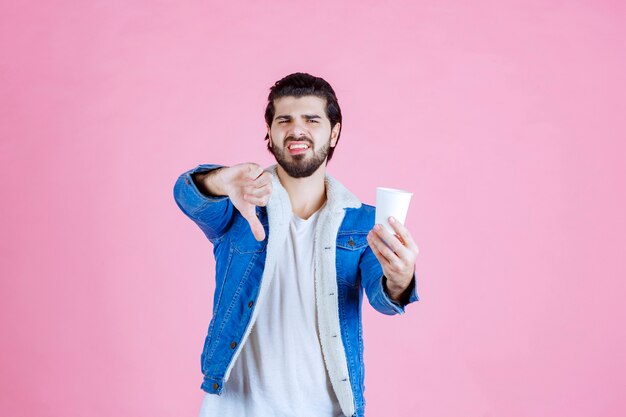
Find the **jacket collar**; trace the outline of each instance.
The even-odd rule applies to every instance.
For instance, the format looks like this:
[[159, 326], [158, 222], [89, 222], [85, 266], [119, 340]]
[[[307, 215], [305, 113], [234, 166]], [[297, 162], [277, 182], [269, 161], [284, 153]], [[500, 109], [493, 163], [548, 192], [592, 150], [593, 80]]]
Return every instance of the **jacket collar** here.
[[[327, 199], [325, 208], [331, 212], [336, 213], [341, 213], [347, 208], [361, 208], [361, 202], [357, 197], [332, 176], [326, 173], [325, 178], [326, 193]], [[287, 192], [281, 183], [276, 172], [277, 163], [265, 169], [273, 175], [272, 185], [273, 189], [269, 204], [274, 208], [282, 212], [280, 217], [287, 218], [291, 218], [292, 209], [289, 197]], [[274, 198], [278, 200], [273, 202]]]

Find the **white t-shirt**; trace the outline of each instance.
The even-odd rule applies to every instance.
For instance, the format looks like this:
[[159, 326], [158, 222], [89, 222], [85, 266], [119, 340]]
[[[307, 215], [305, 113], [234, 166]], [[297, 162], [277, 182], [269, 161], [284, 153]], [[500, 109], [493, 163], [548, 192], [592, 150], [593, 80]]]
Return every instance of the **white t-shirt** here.
[[317, 330], [317, 320], [315, 304], [314, 259], [315, 228], [320, 210], [305, 220], [293, 215], [282, 254], [277, 263], [266, 297], [262, 304], [256, 321], [234, 365], [229, 378], [220, 395], [206, 393], [200, 411], [200, 417], [334, 417], [343, 416], [326, 371]]

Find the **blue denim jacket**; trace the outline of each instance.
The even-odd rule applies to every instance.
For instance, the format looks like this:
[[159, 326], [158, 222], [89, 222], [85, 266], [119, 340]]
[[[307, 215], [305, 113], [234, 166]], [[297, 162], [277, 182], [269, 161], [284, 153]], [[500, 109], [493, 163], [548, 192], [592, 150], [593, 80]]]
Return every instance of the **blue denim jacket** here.
[[[264, 303], [264, 295], [272, 276], [272, 269], [281, 252], [292, 214], [289, 196], [276, 176], [276, 165], [265, 169], [273, 174], [273, 190], [267, 205], [256, 209], [258, 217], [266, 232], [266, 239], [260, 243], [255, 239], [247, 222], [226, 196], [210, 197], [200, 194], [190, 175], [211, 170], [222, 166], [206, 164], [184, 173], [178, 179], [174, 188], [175, 200], [182, 211], [196, 223], [212, 243], [216, 263], [213, 313], [201, 356], [201, 368], [204, 378], [201, 388], [208, 393], [220, 394], [240, 351], [246, 340], [258, 313], [257, 305]], [[403, 314], [405, 306], [391, 299], [384, 288], [382, 267], [367, 243], [366, 236], [374, 225], [375, 207], [363, 204], [334, 178], [327, 174], [325, 180], [327, 200], [320, 213], [316, 234], [315, 288], [320, 342], [328, 374], [344, 415], [349, 416], [363, 416], [365, 407], [363, 349], [361, 309], [363, 302], [363, 289], [373, 308], [386, 315]], [[409, 304], [418, 300], [415, 274], [411, 282]]]

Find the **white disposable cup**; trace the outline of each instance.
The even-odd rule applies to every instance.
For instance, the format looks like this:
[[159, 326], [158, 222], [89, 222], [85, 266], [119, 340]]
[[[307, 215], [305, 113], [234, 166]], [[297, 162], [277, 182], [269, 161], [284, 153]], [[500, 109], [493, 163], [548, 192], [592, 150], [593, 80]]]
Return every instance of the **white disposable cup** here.
[[376, 187], [376, 201], [375, 224], [381, 224], [389, 230], [393, 235], [397, 232], [388, 224], [388, 219], [391, 215], [399, 222], [404, 225], [413, 193], [402, 190], [383, 187]]

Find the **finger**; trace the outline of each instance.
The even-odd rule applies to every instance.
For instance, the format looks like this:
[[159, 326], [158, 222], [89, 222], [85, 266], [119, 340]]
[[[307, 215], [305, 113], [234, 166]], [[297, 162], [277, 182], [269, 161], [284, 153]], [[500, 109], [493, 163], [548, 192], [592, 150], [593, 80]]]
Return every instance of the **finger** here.
[[256, 187], [261, 187], [272, 183], [273, 176], [270, 172], [264, 171], [260, 176], [253, 181], [252, 185]]
[[258, 189], [252, 186], [250, 186], [244, 187], [244, 194], [250, 195], [256, 197], [262, 197], [271, 194], [272, 188], [270, 184], [269, 184]]
[[391, 250], [380, 237], [373, 232], [370, 232], [367, 237], [368, 242], [370, 243], [370, 247], [375, 248], [388, 263], [392, 265], [396, 265], [399, 260], [398, 255]]
[[385, 268], [389, 265], [389, 261], [382, 254], [376, 245], [372, 242], [370, 242], [371, 237], [368, 235], [367, 239], [369, 243], [369, 246], [381, 265]]
[[243, 217], [248, 221], [249, 225], [254, 236], [257, 241], [263, 241], [265, 238], [265, 231], [261, 223], [256, 215], [255, 207], [252, 207], [252, 210], [248, 211], [244, 214], [242, 213]]
[[248, 167], [248, 171], [246, 177], [251, 180], [256, 180], [263, 172], [263, 170], [261, 166], [257, 164], [251, 163], [250, 163]]
[[393, 272], [398, 272], [402, 270], [403, 266], [402, 260], [385, 244], [385, 242], [374, 234], [372, 234], [372, 244], [374, 248], [378, 251], [385, 262], [380, 262], [383, 268], [386, 273]]
[[386, 228], [379, 224], [372, 229], [374, 233], [378, 235], [391, 249], [394, 252], [401, 258], [408, 258], [409, 251], [400, 241], [397, 237], [390, 232]]
[[400, 238], [408, 248], [417, 253], [418, 251], [417, 246], [410, 233], [406, 227], [391, 215], [387, 221], [400, 237]]
[[266, 206], [268, 202], [269, 198], [269, 195], [261, 196], [259, 197], [248, 194], [244, 194], [244, 199], [248, 202], [257, 206]]

